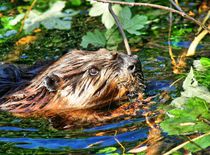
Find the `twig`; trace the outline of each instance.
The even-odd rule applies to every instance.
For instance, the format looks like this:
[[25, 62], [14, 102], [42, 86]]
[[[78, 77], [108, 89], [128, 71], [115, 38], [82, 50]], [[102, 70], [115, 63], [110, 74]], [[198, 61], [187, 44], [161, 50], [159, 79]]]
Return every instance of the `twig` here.
[[[172, 12], [169, 12], [169, 24], [168, 39], [168, 49], [169, 47], [168, 51], [169, 49], [169, 53], [171, 60], [172, 65], [176, 66], [176, 62], [174, 58], [174, 56], [172, 50], [170, 38], [171, 38], [172, 24], [173, 21], [172, 16]], [[171, 3], [170, 6], [171, 8]]]
[[181, 12], [179, 11], [168, 7], [155, 4], [146, 3], [142, 3], [128, 2], [117, 1], [107, 0], [93, 0], [93, 1], [105, 3], [117, 4], [121, 5], [136, 6], [142, 6], [156, 8], [168, 11], [179, 14], [180, 15], [183, 17], [188, 19], [194, 22], [198, 25], [201, 26], [201, 27], [209, 32], [210, 32], [210, 29], [204, 25], [199, 21], [195, 19], [183, 12]]
[[[191, 56], [195, 54], [196, 49], [200, 41], [209, 33], [210, 33], [210, 32], [206, 30], [202, 30], [202, 27], [199, 27], [198, 31], [196, 35], [197, 35], [191, 43], [189, 47], [187, 52], [187, 56]], [[209, 19], [210, 15], [210, 11], [208, 11], [208, 12], [202, 23], [203, 24], [205, 24], [208, 19]], [[208, 28], [210, 28], [210, 24], [209, 23]]]
[[179, 4], [178, 0], [175, 0], [175, 3], [179, 5]]
[[116, 137], [117, 133], [117, 129], [115, 132], [114, 139], [120, 146], [122, 149], [122, 155], [124, 155], [126, 150], [125, 149], [125, 148]]
[[115, 14], [112, 8], [112, 4], [110, 2], [108, 7], [109, 9], [109, 10], [113, 17], [120, 32], [122, 36], [126, 50], [128, 55], [131, 55], [131, 52], [129, 44], [127, 38], [123, 29], [118, 18]]
[[[199, 35], [194, 38], [194, 39], [191, 43], [188, 49], [187, 54], [186, 56], [190, 56], [194, 55], [197, 47], [200, 41], [209, 33], [210, 33], [210, 32], [206, 31], [208, 30], [203, 30]], [[210, 28], [210, 25], [209, 26]]]
[[169, 0], [174, 7], [181, 12], [185, 12], [181, 9], [182, 8], [178, 6], [173, 0]]
[[36, 4], [37, 0], [33, 0], [32, 4], [30, 6], [25, 14], [24, 19], [22, 21], [21, 26], [19, 30], [19, 33], [21, 33], [23, 29], [25, 21], [27, 18], [30, 12], [34, 6]]
[[187, 141], [179, 145], [167, 152], [162, 155], [169, 155], [183, 147], [189, 143], [192, 143], [190, 142], [193, 141], [195, 141], [206, 136], [210, 135], [210, 132], [206, 133], [202, 135], [192, 139], [191, 140], [191, 141], [189, 141]]
[[[206, 22], [210, 17], [210, 9], [207, 14], [202, 23], [204, 25]], [[200, 33], [202, 29], [202, 27], [199, 27], [198, 32], [197, 31], [196, 35]]]
[[179, 78], [176, 80], [171, 84], [170, 85], [169, 87], [171, 87], [184, 78], [185, 77], [180, 77], [182, 78]]

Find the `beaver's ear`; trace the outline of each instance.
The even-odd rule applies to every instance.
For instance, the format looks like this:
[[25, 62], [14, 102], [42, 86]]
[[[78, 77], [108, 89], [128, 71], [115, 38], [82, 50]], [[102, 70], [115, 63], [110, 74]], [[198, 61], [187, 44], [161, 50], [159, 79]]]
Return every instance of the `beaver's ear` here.
[[44, 80], [44, 85], [49, 92], [53, 92], [58, 90], [59, 82], [61, 81], [60, 77], [56, 76], [58, 75], [52, 74], [50, 75], [48, 75]]
[[111, 59], [114, 60], [118, 58], [119, 54], [116, 52], [111, 52]]

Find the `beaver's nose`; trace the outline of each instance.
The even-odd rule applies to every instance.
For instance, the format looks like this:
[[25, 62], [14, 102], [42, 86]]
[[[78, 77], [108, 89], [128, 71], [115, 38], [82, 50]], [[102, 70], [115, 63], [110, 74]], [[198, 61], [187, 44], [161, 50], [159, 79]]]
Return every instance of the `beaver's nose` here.
[[135, 65], [138, 61], [138, 56], [137, 55], [128, 56], [130, 57], [130, 62], [128, 63], [128, 67], [127, 68], [130, 73], [134, 73], [136, 69], [136, 65]]
[[127, 69], [129, 69], [127, 70], [131, 73], [135, 72], [136, 66], [134, 64], [130, 64]]

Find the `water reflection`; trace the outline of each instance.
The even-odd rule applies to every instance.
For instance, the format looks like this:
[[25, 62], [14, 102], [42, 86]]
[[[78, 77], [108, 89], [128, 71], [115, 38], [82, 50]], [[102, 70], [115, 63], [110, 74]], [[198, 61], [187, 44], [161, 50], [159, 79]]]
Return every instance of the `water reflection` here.
[[0, 126], [0, 131], [28, 131], [33, 132], [38, 131], [38, 129], [32, 128], [22, 128], [10, 126]]
[[[4, 137], [0, 138], [0, 141], [4, 142], [15, 143], [15, 146], [28, 149], [36, 149], [40, 147], [48, 149], [60, 149], [64, 147], [68, 147], [72, 149], [83, 149], [88, 148], [93, 144], [97, 144], [97, 148], [109, 146], [116, 144], [116, 139], [115, 141], [114, 136], [95, 136], [97, 137], [79, 138], [78, 139], [52, 138], [48, 139], [44, 138], [31, 138], [27, 137], [15, 138], [8, 138]], [[146, 128], [143, 128], [136, 130], [119, 134], [115, 136], [120, 142], [133, 142], [145, 139], [147, 136], [148, 129]]]
[[93, 132], [102, 131], [114, 129], [124, 127], [126, 124], [126, 126], [130, 125], [134, 125], [136, 123], [141, 123], [145, 121], [145, 119], [143, 118], [137, 118], [139, 119], [125, 120], [118, 122], [120, 123], [109, 124], [105, 125], [92, 128], [83, 130], [86, 132]]

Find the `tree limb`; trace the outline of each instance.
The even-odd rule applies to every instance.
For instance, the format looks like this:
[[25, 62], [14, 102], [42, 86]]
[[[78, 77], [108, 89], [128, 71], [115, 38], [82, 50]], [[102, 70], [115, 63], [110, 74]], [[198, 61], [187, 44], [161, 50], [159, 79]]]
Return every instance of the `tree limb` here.
[[110, 2], [109, 4], [109, 10], [113, 17], [120, 32], [122, 36], [126, 50], [128, 55], [131, 55], [131, 52], [129, 44], [124, 31], [117, 16], [115, 14], [112, 8], [112, 4]]

